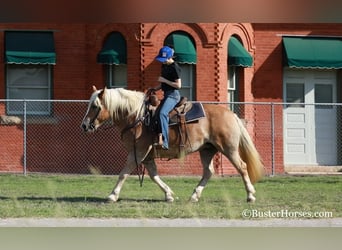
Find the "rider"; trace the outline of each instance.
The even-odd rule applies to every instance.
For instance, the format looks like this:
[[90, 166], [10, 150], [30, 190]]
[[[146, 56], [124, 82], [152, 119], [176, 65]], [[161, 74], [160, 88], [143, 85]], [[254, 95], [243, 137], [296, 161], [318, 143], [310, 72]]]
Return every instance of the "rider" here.
[[159, 122], [161, 129], [161, 133], [159, 133], [159, 140], [158, 144], [162, 146], [162, 148], [167, 150], [169, 147], [168, 140], [169, 142], [169, 132], [168, 128], [169, 118], [168, 114], [175, 106], [180, 100], [180, 94], [179, 90], [181, 87], [181, 69], [179, 65], [175, 62], [173, 58], [174, 54], [174, 50], [168, 46], [163, 46], [160, 50], [158, 54], [155, 59], [162, 63], [161, 74], [158, 79], [158, 82], [160, 82], [160, 85], [153, 89], [157, 90], [161, 89], [164, 93], [164, 97], [162, 101], [160, 110], [159, 115]]

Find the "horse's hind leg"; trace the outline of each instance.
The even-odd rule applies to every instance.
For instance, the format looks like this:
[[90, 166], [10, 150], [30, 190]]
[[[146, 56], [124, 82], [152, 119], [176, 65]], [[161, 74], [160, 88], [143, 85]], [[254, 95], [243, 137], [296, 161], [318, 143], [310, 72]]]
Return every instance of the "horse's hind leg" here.
[[241, 176], [243, 180], [247, 194], [247, 202], [254, 202], [256, 199], [254, 195], [255, 193], [255, 189], [250, 180], [247, 169], [247, 165], [246, 164], [241, 158], [238, 150], [235, 150], [228, 155], [227, 156], [232, 163], [235, 167]]
[[190, 201], [194, 202], [198, 202], [202, 192], [208, 181], [211, 177], [214, 172], [213, 163], [212, 161], [213, 157], [217, 152], [217, 151], [212, 145], [208, 148], [202, 149], [200, 152], [201, 161], [203, 166], [203, 174], [201, 179], [199, 183], [195, 189], [190, 199]]
[[161, 180], [157, 173], [157, 167], [153, 159], [145, 162], [144, 163], [145, 166], [148, 171], [150, 178], [162, 189], [165, 194], [165, 200], [168, 202], [172, 202], [174, 201], [173, 194], [174, 194], [170, 187]]

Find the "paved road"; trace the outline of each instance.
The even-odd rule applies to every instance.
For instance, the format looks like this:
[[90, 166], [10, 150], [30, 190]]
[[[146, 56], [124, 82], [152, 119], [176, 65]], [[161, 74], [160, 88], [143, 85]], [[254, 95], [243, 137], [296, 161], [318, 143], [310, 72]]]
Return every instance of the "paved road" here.
[[304, 220], [296, 219], [275, 219], [253, 220], [232, 220], [210, 219], [123, 219], [119, 218], [99, 219], [76, 219], [72, 218], [64, 219], [46, 218], [42, 219], [28, 218], [17, 218], [13, 219], [0, 219], [0, 227], [342, 227], [342, 218], [320, 219], [308, 219]]

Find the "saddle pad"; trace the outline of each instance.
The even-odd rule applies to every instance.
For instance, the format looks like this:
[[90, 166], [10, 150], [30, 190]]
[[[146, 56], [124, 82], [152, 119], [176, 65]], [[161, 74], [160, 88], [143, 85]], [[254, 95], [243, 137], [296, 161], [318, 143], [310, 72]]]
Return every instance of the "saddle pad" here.
[[[186, 123], [192, 122], [200, 119], [205, 117], [205, 112], [202, 104], [200, 103], [192, 103], [192, 106], [190, 110], [185, 113], [185, 117]], [[176, 115], [170, 119], [169, 125], [174, 125], [178, 123], [177, 120], [177, 115]]]

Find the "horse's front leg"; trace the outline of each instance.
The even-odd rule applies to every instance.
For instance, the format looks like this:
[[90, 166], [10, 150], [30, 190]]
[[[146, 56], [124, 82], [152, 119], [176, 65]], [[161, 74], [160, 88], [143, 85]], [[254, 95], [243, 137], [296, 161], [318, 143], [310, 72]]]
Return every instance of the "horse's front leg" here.
[[162, 189], [165, 194], [165, 200], [168, 202], [173, 202], [174, 200], [173, 194], [174, 196], [174, 194], [170, 187], [161, 180], [157, 173], [157, 169], [154, 159], [150, 160], [143, 163], [148, 171], [150, 178]]
[[111, 193], [108, 197], [109, 201], [115, 202], [118, 201], [120, 193], [121, 190], [124, 183], [127, 178], [132, 172], [136, 167], [136, 165], [135, 161], [130, 158], [132, 157], [128, 157], [126, 165], [122, 170], [119, 175], [118, 181], [117, 182]]

